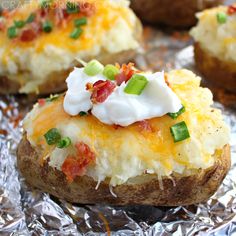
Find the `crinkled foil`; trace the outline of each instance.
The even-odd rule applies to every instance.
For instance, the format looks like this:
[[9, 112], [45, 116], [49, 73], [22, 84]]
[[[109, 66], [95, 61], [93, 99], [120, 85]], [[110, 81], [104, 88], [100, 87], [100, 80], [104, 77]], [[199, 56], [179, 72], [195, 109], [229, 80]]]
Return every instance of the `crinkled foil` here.
[[[169, 208], [148, 206], [139, 206], [113, 207], [105, 205], [76, 205], [56, 199], [44, 193], [28, 188], [19, 174], [16, 165], [16, 151], [17, 145], [21, 138], [22, 130], [21, 126], [24, 115], [31, 107], [32, 103], [28, 98], [7, 96], [9, 97], [0, 97], [0, 235], [49, 235], [53, 236], [66, 235], [113, 235], [118, 236], [134, 235], [143, 236], [160, 235], [164, 236], [173, 235], [233, 235], [236, 231], [236, 117], [236, 112], [225, 107], [219, 103], [214, 104], [222, 110], [226, 121], [231, 128], [232, 168], [217, 192], [208, 202], [196, 205]], [[136, 59], [137, 65], [143, 69], [152, 70], [157, 70], [161, 69], [169, 70], [176, 67], [182, 67], [193, 68], [193, 51], [191, 46], [192, 41], [185, 32], [172, 32], [167, 30], [164, 34], [147, 26], [145, 29], [145, 42], [143, 51], [139, 53]]]

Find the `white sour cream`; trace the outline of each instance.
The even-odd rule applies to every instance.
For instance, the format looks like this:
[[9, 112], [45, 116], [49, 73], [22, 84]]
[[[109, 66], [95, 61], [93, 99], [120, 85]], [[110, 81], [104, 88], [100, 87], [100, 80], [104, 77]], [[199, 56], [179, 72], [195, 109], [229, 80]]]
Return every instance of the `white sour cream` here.
[[164, 78], [164, 72], [159, 72], [152, 74], [143, 74], [148, 81], [148, 83], [141, 95], [133, 95], [125, 93], [124, 90], [126, 84], [122, 82], [121, 86], [117, 86], [109, 97], [102, 103], [93, 104], [90, 99], [91, 94], [92, 93], [86, 90], [86, 83], [94, 83], [99, 80], [107, 80], [101, 73], [95, 76], [88, 76], [83, 72], [83, 68], [75, 68], [74, 70], [69, 76], [66, 81], [67, 82], [68, 90], [66, 93], [64, 101], [64, 109], [69, 115], [76, 116], [82, 111], [88, 112], [87, 111], [91, 110], [92, 114], [103, 123], [110, 125], [114, 124], [123, 126], [127, 126], [135, 122], [156, 117], [160, 117], [168, 113], [174, 113], [179, 111], [182, 106], [180, 99], [177, 96], [167, 85]]

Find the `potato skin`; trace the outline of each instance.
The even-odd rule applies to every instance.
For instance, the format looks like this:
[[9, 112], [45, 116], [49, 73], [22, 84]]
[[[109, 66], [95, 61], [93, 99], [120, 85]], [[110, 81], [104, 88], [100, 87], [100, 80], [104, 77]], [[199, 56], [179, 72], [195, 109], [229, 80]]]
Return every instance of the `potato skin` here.
[[18, 147], [17, 154], [18, 167], [26, 181], [30, 186], [40, 189], [57, 197], [73, 203], [90, 204], [94, 204], [98, 203], [116, 205], [125, 205], [138, 204], [161, 206], [171, 206], [188, 205], [205, 201], [215, 192], [223, 180], [230, 167], [230, 149], [228, 144], [223, 149], [222, 155], [218, 158], [214, 166], [206, 170], [198, 170], [193, 176], [188, 176], [174, 175], [172, 180], [167, 178], [163, 179], [164, 190], [159, 185], [158, 178], [153, 176], [147, 180], [140, 182], [118, 185], [111, 190], [118, 196], [114, 197], [110, 192], [108, 182], [102, 182], [97, 190], [95, 189], [97, 184], [93, 179], [87, 176], [77, 177], [72, 183], [68, 183], [63, 172], [49, 166], [47, 162], [42, 165], [39, 164], [39, 160], [40, 156], [37, 151], [33, 148], [24, 134], [24, 136]]
[[227, 90], [235, 93], [236, 89], [236, 62], [224, 61], [217, 58], [213, 56], [207, 51], [202, 48], [199, 43], [195, 43], [194, 48], [194, 52], [195, 62], [198, 70], [203, 74], [207, 81], [208, 81], [212, 84], [220, 88], [223, 88]]
[[195, 0], [131, 0], [131, 7], [140, 18], [145, 22], [153, 24], [162, 24], [167, 25], [173, 27], [179, 27], [181, 28], [193, 26], [197, 21], [196, 16], [195, 18], [195, 13], [204, 9], [216, 6], [224, 2], [224, 0], [201, 0], [203, 1]]
[[[66, 85], [65, 80], [69, 74], [73, 69], [73, 67], [79, 65], [74, 65], [74, 66], [66, 70], [58, 71], [52, 73], [48, 76], [46, 81], [41, 85], [38, 88], [37, 94], [41, 95], [46, 95], [54, 93], [58, 93], [63, 91], [66, 90]], [[96, 59], [103, 63], [103, 64], [116, 63], [124, 63], [128, 62], [133, 59], [136, 53], [136, 50], [125, 50], [127, 51], [122, 51], [118, 53], [111, 54], [105, 51], [102, 51], [99, 56], [96, 57]], [[8, 78], [5, 75], [3, 76], [0, 75], [0, 94], [6, 95], [9, 94], [15, 94], [19, 93], [20, 86], [20, 82], [14, 81]], [[136, 28], [134, 34], [135, 37], [138, 42], [141, 42], [142, 38], [142, 27], [141, 23], [137, 18], [136, 20]], [[89, 58], [84, 58], [85, 61], [88, 61], [95, 58], [92, 57], [87, 57]]]

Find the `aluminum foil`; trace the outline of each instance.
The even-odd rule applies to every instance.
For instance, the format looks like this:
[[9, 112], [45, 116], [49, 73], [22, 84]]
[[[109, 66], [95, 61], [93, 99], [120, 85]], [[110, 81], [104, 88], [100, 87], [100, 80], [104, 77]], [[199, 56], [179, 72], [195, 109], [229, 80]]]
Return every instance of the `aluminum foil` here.
[[[28, 188], [19, 174], [16, 167], [16, 149], [22, 133], [21, 122], [26, 112], [31, 108], [32, 104], [29, 98], [8, 96], [9, 97], [0, 97], [0, 235], [43, 235], [47, 236], [72, 235], [115, 235], [119, 236], [134, 235], [143, 236], [160, 235], [164, 236], [173, 235], [231, 235], [236, 234], [236, 111], [228, 108], [219, 103], [214, 104], [223, 111], [226, 122], [231, 126], [232, 168], [217, 192], [208, 202], [196, 205], [169, 208], [148, 206], [113, 207], [105, 205], [74, 205], [60, 200], [41, 192]], [[186, 67], [194, 70], [192, 42], [186, 32], [172, 32], [168, 31], [162, 32], [146, 26], [144, 48], [136, 58], [137, 65], [143, 69], [152, 70], [164, 69], [169, 70], [176, 67]]]

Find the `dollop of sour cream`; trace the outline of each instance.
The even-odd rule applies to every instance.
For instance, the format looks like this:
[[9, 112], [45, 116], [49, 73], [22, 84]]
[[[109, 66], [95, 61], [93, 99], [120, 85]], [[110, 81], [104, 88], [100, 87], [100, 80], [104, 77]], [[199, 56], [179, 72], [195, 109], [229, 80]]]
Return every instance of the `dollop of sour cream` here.
[[143, 73], [139, 73], [144, 76], [149, 82], [140, 95], [125, 94], [124, 89], [127, 85], [124, 81], [120, 86], [117, 86], [108, 98], [104, 102], [93, 104], [90, 99], [91, 95], [90, 91], [86, 90], [86, 83], [94, 83], [99, 80], [105, 81], [106, 77], [101, 74], [97, 74], [96, 76], [89, 76], [85, 74], [83, 68], [76, 68], [70, 74], [66, 81], [68, 88], [64, 100], [64, 108], [65, 112], [72, 116], [78, 115], [81, 111], [86, 112], [90, 110], [93, 115], [103, 123], [110, 125], [114, 124], [122, 126], [127, 126], [135, 122], [156, 117], [160, 117], [168, 113], [173, 113], [177, 112], [181, 109], [182, 105], [180, 100], [177, 96], [166, 83], [164, 77], [164, 72], [158, 72], [153, 74]]

